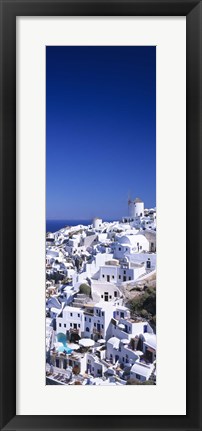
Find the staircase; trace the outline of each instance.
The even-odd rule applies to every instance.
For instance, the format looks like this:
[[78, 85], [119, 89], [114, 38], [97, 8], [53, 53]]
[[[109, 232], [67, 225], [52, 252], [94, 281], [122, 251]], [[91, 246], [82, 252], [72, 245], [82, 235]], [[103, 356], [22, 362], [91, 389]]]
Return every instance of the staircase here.
[[74, 298], [73, 303], [72, 301], [72, 306], [77, 308], [81, 308], [87, 301], [88, 299], [86, 295], [82, 293], [78, 293]]

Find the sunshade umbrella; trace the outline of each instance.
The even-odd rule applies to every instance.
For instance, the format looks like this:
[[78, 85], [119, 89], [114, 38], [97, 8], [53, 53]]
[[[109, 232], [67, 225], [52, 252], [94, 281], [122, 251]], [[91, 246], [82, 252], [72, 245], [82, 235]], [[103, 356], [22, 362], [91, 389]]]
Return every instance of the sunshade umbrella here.
[[83, 347], [91, 347], [95, 344], [94, 340], [86, 338], [81, 339], [79, 341], [79, 345], [81, 345]]

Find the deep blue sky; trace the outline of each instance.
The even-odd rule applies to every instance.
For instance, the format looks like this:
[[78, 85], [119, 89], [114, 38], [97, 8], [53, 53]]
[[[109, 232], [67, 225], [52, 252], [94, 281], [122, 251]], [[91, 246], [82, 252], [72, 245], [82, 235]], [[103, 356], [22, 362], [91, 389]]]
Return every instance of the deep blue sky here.
[[95, 47], [75, 47], [46, 47], [46, 199], [47, 219], [88, 219], [98, 216], [107, 219], [119, 218], [127, 214], [127, 202], [129, 192], [131, 198], [139, 197], [143, 199], [146, 207], [152, 207], [156, 205], [156, 47], [119, 47], [115, 46]]

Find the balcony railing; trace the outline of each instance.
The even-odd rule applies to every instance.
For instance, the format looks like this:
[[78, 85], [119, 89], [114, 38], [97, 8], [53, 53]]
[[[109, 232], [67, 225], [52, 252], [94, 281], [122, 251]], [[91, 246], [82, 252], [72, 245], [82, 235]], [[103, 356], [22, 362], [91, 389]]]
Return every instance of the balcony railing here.
[[79, 334], [79, 329], [74, 328], [70, 328], [69, 331], [71, 333], [73, 333], [76, 334], [74, 333]]
[[95, 328], [93, 328], [93, 334], [100, 336], [100, 338], [103, 337], [103, 331], [99, 330]]

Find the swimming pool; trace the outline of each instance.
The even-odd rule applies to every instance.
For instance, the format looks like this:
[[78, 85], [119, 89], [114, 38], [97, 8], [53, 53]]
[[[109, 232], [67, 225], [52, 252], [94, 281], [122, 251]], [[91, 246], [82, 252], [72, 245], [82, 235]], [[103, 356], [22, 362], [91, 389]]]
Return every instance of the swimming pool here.
[[64, 345], [62, 345], [58, 347], [57, 346], [57, 351], [60, 352], [64, 352], [64, 351], [68, 354], [72, 353], [73, 350], [69, 348], [66, 341], [66, 337], [63, 333], [59, 333], [58, 335], [57, 333], [57, 341], [63, 344]]

